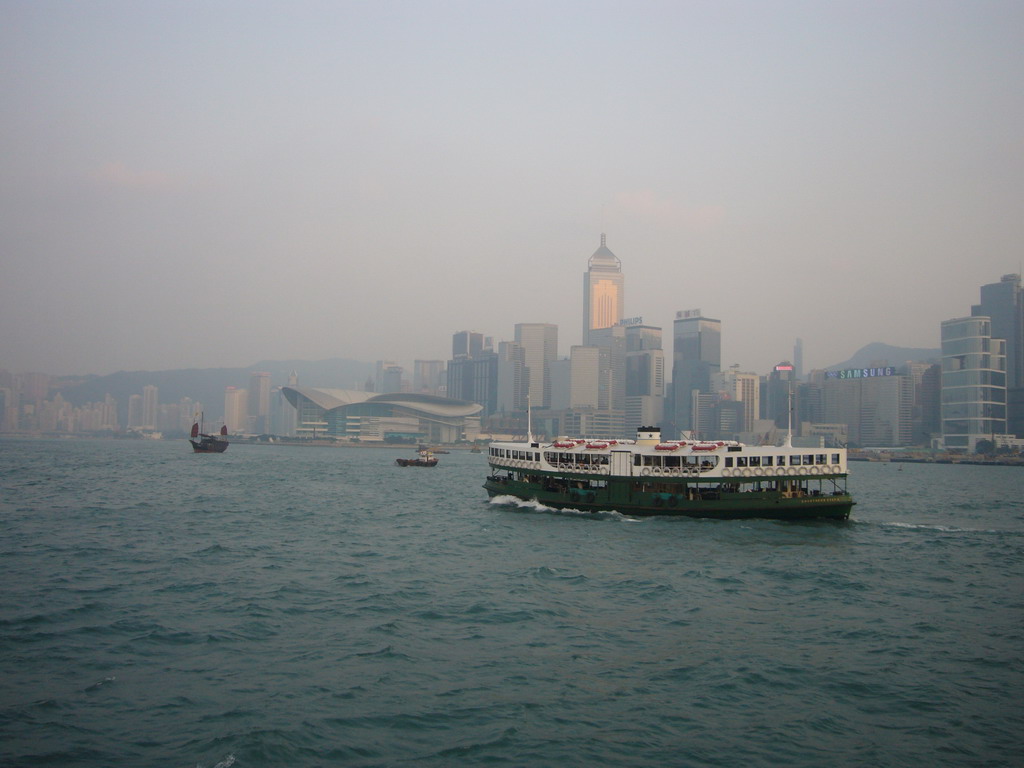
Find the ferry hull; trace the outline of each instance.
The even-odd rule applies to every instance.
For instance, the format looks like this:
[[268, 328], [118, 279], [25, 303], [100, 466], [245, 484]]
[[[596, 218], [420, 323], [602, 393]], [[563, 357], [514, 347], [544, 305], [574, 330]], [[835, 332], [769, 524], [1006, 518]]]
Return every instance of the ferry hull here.
[[546, 490], [539, 485], [493, 476], [486, 480], [483, 487], [490, 497], [511, 496], [526, 501], [533, 501], [557, 509], [574, 509], [587, 512], [614, 511], [630, 516], [674, 516], [715, 519], [836, 520], [847, 520], [854, 504], [852, 497], [844, 493], [792, 496], [776, 491], [750, 491], [734, 493], [708, 489], [698, 490], [680, 486], [675, 492], [647, 493], [633, 492], [627, 483], [610, 483], [606, 488], [594, 490]]

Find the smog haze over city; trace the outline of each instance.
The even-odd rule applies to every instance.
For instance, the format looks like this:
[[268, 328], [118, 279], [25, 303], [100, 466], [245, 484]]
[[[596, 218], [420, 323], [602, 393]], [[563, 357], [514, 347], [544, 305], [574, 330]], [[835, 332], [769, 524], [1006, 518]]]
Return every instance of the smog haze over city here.
[[603, 231], [625, 274], [626, 315], [670, 331], [675, 311], [696, 308], [723, 322], [722, 362], [761, 372], [790, 355], [795, 337], [804, 338], [805, 370], [836, 363], [873, 340], [908, 347], [937, 347], [940, 321], [969, 314], [980, 285], [1020, 270], [1024, 225], [1024, 4], [1017, 2], [296, 2], [4, 2], [0, 27], [2, 125], [0, 368], [60, 374], [244, 366], [263, 359], [447, 359], [453, 333], [467, 328], [504, 340], [519, 321], [556, 323], [562, 355], [581, 340], [582, 275]]

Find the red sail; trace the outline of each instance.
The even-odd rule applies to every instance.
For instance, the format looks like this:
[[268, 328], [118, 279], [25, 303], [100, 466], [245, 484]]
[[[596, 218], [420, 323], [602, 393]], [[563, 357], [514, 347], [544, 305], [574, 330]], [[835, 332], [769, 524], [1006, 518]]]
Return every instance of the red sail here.
[[196, 438], [199, 434], [199, 427], [198, 423], [194, 423], [191, 430], [191, 437]]
[[226, 425], [222, 425], [220, 432], [221, 435], [227, 435], [228, 431]]

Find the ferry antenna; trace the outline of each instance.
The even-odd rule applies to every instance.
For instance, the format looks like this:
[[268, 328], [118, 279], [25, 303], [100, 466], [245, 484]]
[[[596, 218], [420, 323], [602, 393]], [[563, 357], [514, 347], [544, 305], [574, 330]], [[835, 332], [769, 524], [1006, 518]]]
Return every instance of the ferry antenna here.
[[785, 447], [790, 448], [792, 447], [792, 432], [793, 410], [793, 385], [790, 379], [788, 389], [788, 404], [787, 413], [788, 417], [786, 442], [785, 443]]
[[528, 390], [527, 395], [527, 443], [533, 443], [534, 441], [532, 433], [532, 420], [531, 403], [530, 394]]

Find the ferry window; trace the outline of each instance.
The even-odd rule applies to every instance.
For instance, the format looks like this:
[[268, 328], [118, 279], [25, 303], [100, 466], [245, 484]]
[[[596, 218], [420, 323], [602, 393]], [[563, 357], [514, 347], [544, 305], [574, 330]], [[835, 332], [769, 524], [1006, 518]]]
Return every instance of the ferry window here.
[[742, 456], [737, 458], [737, 467], [747, 467], [747, 457]]
[[836, 453], [837, 454], [832, 454], [832, 463], [834, 464], [838, 464], [840, 460], [840, 454]]
[[801, 463], [801, 457], [798, 455], [792, 455], [788, 458], [790, 458], [790, 466], [799, 466]]
[[680, 467], [680, 456], [666, 456], [665, 459], [665, 465], [669, 467]]
[[826, 455], [822, 454], [817, 454], [819, 455], [815, 455], [815, 464], [821, 465], [826, 463]]
[[640, 466], [641, 464], [641, 457], [639, 454], [635, 454], [637, 455], [634, 455], [634, 465], [636, 466]]
[[803, 455], [803, 465], [814, 465], [814, 459], [813, 455]]
[[751, 467], [757, 467], [761, 466], [761, 457], [755, 456], [749, 457], [749, 463]]
[[539, 462], [541, 458], [541, 453], [539, 452], [535, 452], [534, 456], [534, 460]]
[[733, 457], [729, 456], [728, 456], [726, 457], [725, 458], [725, 467], [732, 467], [733, 465]]
[[768, 467], [773, 466], [773, 456], [766, 456], [762, 458], [762, 462], [763, 466]]
[[778, 456], [777, 459], [777, 466], [782, 467], [786, 465], [786, 457], [784, 456]]

